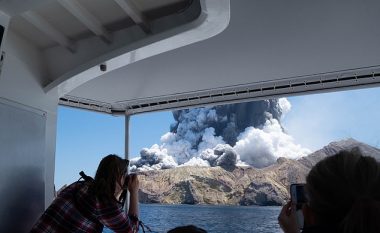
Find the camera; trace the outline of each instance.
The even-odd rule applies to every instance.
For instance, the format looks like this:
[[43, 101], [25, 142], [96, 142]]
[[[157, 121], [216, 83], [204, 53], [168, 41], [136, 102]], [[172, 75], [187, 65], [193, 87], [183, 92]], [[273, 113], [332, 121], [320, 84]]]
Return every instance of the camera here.
[[296, 213], [297, 223], [300, 229], [303, 229], [304, 225], [304, 217], [302, 212], [302, 208], [303, 204], [307, 203], [307, 200], [305, 194], [305, 184], [292, 184], [290, 187], [290, 192], [292, 204], [295, 204], [296, 208]]
[[125, 178], [124, 184], [123, 185], [123, 189], [127, 190], [128, 188], [129, 179], [130, 180], [136, 179], [137, 175], [138, 174], [130, 173], [132, 174], [128, 174]]

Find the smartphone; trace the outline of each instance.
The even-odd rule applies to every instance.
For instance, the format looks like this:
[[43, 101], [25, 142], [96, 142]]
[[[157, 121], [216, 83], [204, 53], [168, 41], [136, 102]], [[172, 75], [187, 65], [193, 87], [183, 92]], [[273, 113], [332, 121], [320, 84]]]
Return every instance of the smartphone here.
[[290, 192], [291, 198], [292, 203], [296, 205], [296, 213], [297, 223], [299, 227], [299, 229], [303, 229], [304, 225], [304, 217], [302, 211], [302, 207], [307, 201], [305, 195], [305, 188], [304, 190], [305, 184], [291, 184], [290, 188]]

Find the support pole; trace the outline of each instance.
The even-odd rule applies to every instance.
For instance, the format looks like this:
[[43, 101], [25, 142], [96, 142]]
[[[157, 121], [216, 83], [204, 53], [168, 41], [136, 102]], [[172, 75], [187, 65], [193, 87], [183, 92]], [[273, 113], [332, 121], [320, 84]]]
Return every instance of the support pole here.
[[[125, 115], [125, 159], [129, 160], [129, 134], [130, 126], [129, 128], [130, 120], [130, 115], [126, 110]], [[128, 213], [129, 205], [129, 200], [130, 196], [129, 192], [126, 192], [126, 197], [124, 207], [125, 212]], [[130, 171], [129, 170], [129, 165], [128, 168], [128, 175]]]

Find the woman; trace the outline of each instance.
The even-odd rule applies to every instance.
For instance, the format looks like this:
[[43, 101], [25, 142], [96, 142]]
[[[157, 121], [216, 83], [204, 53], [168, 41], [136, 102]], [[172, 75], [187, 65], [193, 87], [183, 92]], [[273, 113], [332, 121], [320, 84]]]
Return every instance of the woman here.
[[[305, 189], [308, 201], [303, 206], [302, 210], [304, 217], [305, 227], [302, 232], [304, 233], [323, 232], [330, 233], [376, 233], [380, 232], [380, 165], [374, 158], [362, 155], [359, 149], [355, 149], [350, 152], [344, 151], [323, 160], [316, 164], [308, 174]], [[291, 203], [287, 203], [283, 208], [279, 216], [279, 222], [281, 227], [285, 233], [300, 233], [296, 220], [295, 206]]]
[[[88, 178], [83, 181], [76, 182], [64, 189], [46, 210], [31, 230], [32, 233], [43, 232], [84, 232], [88, 233], [95, 232], [102, 232], [104, 225], [115, 232], [133, 233], [138, 231], [138, 194], [139, 184], [137, 176], [127, 176], [127, 168], [130, 162], [115, 155], [109, 155], [102, 159], [96, 173], [95, 179]], [[122, 195], [125, 181], [130, 193], [130, 204], [127, 217], [123, 210], [123, 199], [126, 195]]]

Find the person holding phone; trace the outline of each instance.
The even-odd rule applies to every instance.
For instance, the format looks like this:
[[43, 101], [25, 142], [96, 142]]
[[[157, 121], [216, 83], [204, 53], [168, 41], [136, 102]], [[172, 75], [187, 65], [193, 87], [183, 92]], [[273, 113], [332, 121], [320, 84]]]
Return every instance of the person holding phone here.
[[302, 206], [302, 212], [304, 219], [304, 225], [302, 229], [297, 222], [297, 200], [292, 200], [283, 207], [278, 218], [281, 227], [285, 233], [314, 233], [318, 232], [331, 233], [376, 233], [380, 232], [380, 163], [376, 161], [373, 157], [363, 156], [360, 149], [356, 148], [351, 151], [342, 151], [333, 156], [326, 158], [315, 165], [308, 174], [304, 188], [306, 201]]
[[[81, 175], [84, 180], [75, 182], [63, 190], [46, 210], [39, 219], [32, 229], [30, 233], [57, 232], [102, 232], [105, 225], [116, 233], [134, 233], [138, 232], [139, 221], [138, 218], [138, 198], [139, 182], [136, 175], [128, 175], [127, 172], [129, 161], [112, 154], [103, 158], [99, 165], [94, 179], [85, 175], [81, 171]], [[127, 216], [125, 213], [123, 207], [125, 195], [122, 194], [127, 188], [130, 193], [130, 204]]]

